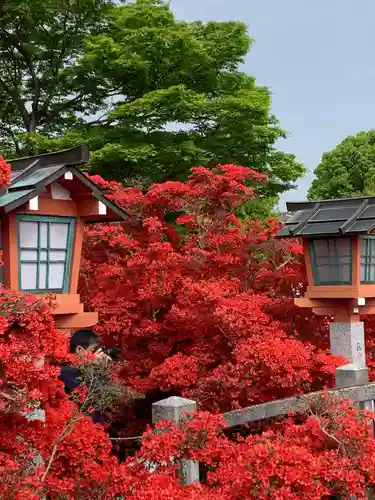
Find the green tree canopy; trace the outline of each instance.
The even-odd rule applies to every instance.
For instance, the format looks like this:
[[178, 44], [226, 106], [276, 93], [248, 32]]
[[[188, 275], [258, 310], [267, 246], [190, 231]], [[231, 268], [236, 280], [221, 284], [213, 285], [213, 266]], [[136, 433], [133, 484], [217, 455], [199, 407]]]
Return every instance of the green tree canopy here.
[[375, 130], [371, 130], [367, 132], [360, 132], [354, 136], [350, 136], [345, 139], [335, 148], [330, 152], [323, 154], [322, 160], [315, 170], [315, 174], [316, 178], [309, 189], [308, 196], [310, 200], [336, 198], [352, 196], [371, 195], [375, 195]]
[[271, 97], [267, 88], [257, 86], [254, 78], [238, 70], [252, 43], [245, 25], [239, 22], [184, 22], [176, 20], [169, 5], [158, 0], [140, 0], [123, 6], [103, 0], [47, 0], [42, 4], [35, 0], [5, 0], [5, 14], [1, 20], [0, 51], [5, 65], [0, 96], [0, 133], [3, 139], [3, 149], [23, 150], [41, 152], [87, 143], [92, 151], [91, 170], [116, 180], [144, 184], [172, 179], [183, 179], [194, 164], [210, 166], [219, 163], [235, 163], [254, 168], [268, 175], [272, 182], [260, 193], [270, 205], [303, 174], [304, 168], [294, 157], [275, 148], [276, 141], [286, 135], [270, 111]]
[[83, 72], [79, 63], [87, 36], [102, 32], [107, 23], [106, 17], [112, 4], [105, 0], [17, 0], [3, 0], [0, 9], [0, 57], [1, 63], [0, 86], [0, 135], [3, 151], [11, 153], [20, 154], [23, 145], [19, 133], [38, 133], [47, 136], [63, 133], [79, 121], [77, 113], [92, 113], [100, 109], [108, 93], [92, 75]]

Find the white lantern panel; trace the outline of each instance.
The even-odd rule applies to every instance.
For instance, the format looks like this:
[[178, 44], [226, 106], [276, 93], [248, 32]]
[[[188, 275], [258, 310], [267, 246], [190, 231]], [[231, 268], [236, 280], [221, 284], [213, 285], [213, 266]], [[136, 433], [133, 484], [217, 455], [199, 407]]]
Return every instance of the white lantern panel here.
[[364, 264], [361, 264], [360, 269], [360, 281], [363, 282], [364, 282], [366, 278], [365, 276], [365, 272], [366, 268]]
[[360, 254], [361, 256], [365, 256], [367, 252], [366, 253], [367, 247], [367, 242], [368, 240], [364, 238], [360, 238]]
[[38, 285], [39, 289], [46, 289], [46, 285], [47, 269], [47, 264], [45, 263], [41, 263], [39, 267], [39, 281]]
[[20, 247], [27, 248], [38, 248], [38, 222], [21, 221], [19, 225]]
[[348, 257], [350, 256], [351, 250], [351, 242], [352, 241], [347, 238], [339, 238], [335, 240], [332, 240], [332, 243], [336, 246], [335, 251], [337, 254], [339, 258]]
[[69, 225], [65, 223], [50, 223], [50, 248], [59, 249], [66, 249], [68, 240], [68, 233]]
[[62, 289], [63, 287], [65, 271], [65, 263], [51, 263], [49, 265], [48, 288], [51, 289]]
[[331, 280], [331, 276], [330, 267], [327, 265], [322, 265], [320, 266], [319, 267], [318, 273], [320, 283], [329, 283]]
[[24, 290], [35, 290], [37, 282], [37, 263], [21, 263], [21, 288]]
[[365, 238], [360, 238], [360, 259], [361, 263], [360, 270], [360, 279], [361, 283], [375, 283], [375, 239], [370, 237], [369, 238], [363, 237]]
[[374, 264], [368, 265], [368, 272], [367, 281], [371, 283], [374, 283], [375, 281], [375, 262]]
[[329, 253], [329, 246], [327, 240], [319, 239], [318, 239], [314, 241], [314, 249], [316, 258], [323, 259], [328, 259]]
[[52, 261], [65, 261], [66, 259], [66, 251], [64, 250], [51, 250], [49, 256], [49, 260]]
[[371, 256], [375, 257], [375, 239], [370, 239], [369, 242], [370, 248], [371, 246], [370, 253], [371, 251]]
[[350, 264], [344, 264], [339, 266], [337, 270], [338, 272], [338, 281], [341, 282], [350, 282], [351, 280], [351, 269]]
[[21, 250], [21, 261], [37, 261], [38, 259], [38, 254], [37, 250]]

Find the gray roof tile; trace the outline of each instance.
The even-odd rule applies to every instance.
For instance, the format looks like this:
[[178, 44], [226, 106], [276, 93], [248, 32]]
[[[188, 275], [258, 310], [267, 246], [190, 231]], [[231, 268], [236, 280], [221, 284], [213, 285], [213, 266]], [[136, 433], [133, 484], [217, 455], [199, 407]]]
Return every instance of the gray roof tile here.
[[10, 187], [13, 189], [18, 189], [31, 186], [35, 186], [42, 181], [46, 179], [51, 175], [64, 168], [64, 165], [56, 165], [49, 167], [40, 169], [21, 179], [17, 182], [17, 179], [15, 179], [15, 183]]
[[[11, 184], [8, 189], [4, 194], [0, 194], [0, 207], [3, 212], [9, 212], [41, 193], [47, 185], [60, 178], [68, 169], [84, 184], [89, 187], [94, 197], [103, 202], [110, 210], [116, 214], [114, 220], [126, 219], [127, 215], [117, 204], [105, 197], [103, 191], [93, 182], [84, 175], [76, 166], [84, 163], [88, 161], [88, 150], [86, 146], [82, 146], [68, 150], [31, 157], [21, 158], [9, 161], [12, 167], [11, 178]], [[103, 219], [99, 216], [97, 223]], [[90, 222], [94, 222], [94, 218], [92, 218]]]
[[25, 189], [27, 190], [23, 190], [11, 191], [2, 196], [0, 196], [0, 207], [3, 207], [9, 204], [30, 194], [35, 190], [31, 189]]
[[327, 235], [362, 234], [367, 234], [374, 230], [375, 226], [375, 197], [361, 197], [357, 198], [351, 198], [317, 201], [309, 202], [287, 203], [287, 209], [292, 215], [287, 221], [284, 227], [278, 232], [277, 237], [293, 237], [322, 235], [323, 236]]

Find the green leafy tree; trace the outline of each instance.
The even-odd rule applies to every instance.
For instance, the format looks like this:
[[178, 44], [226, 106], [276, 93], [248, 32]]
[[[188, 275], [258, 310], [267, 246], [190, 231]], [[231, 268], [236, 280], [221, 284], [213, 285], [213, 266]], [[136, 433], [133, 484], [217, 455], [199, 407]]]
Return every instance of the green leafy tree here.
[[101, 86], [94, 76], [83, 72], [79, 62], [87, 36], [102, 32], [107, 23], [106, 15], [111, 4], [106, 0], [2, 0], [0, 10], [0, 58], [1, 62], [0, 85], [0, 133], [2, 152], [20, 154], [24, 146], [18, 135], [22, 133], [39, 133], [49, 137], [69, 130], [71, 126], [80, 122], [77, 113], [97, 112], [108, 95], [108, 89]]
[[375, 130], [371, 130], [367, 132], [360, 132], [354, 136], [350, 136], [345, 139], [335, 148], [330, 152], [323, 154], [322, 160], [315, 170], [315, 174], [316, 178], [309, 189], [308, 196], [310, 200], [319, 199], [325, 199], [369, 195], [375, 195]]
[[[54, 85], [47, 71], [35, 70], [40, 77], [40, 88], [48, 89], [47, 103], [40, 103], [36, 126], [30, 127], [30, 116], [23, 120], [21, 111], [14, 107], [11, 93], [6, 94], [13, 106], [12, 111], [3, 121], [16, 135], [15, 140], [29, 151], [42, 152], [83, 143], [88, 144], [92, 152], [91, 171], [119, 181], [143, 185], [173, 179], [184, 179], [193, 165], [213, 166], [219, 163], [234, 163], [252, 167], [268, 175], [271, 181], [258, 195], [264, 200], [264, 211], [277, 200], [279, 193], [289, 189], [305, 170], [292, 155], [278, 151], [273, 145], [286, 134], [270, 111], [271, 98], [268, 89], [256, 85], [255, 79], [238, 70], [252, 43], [245, 25], [239, 22], [184, 22], [176, 20], [168, 4], [155, 0], [140, 0], [125, 5], [109, 4], [95, 0], [49, 0], [43, 10], [42, 33], [25, 30], [30, 46], [38, 46], [40, 36], [48, 48], [35, 50], [35, 65], [41, 58], [47, 63], [49, 57], [54, 57]], [[68, 9], [68, 5], [83, 9], [82, 2], [86, 10], [73, 46], [60, 67], [54, 51], [48, 51], [63, 38], [59, 10]], [[23, 101], [34, 102], [36, 97], [32, 74], [27, 67], [27, 60], [21, 60], [26, 72]], [[28, 4], [27, 24], [34, 26], [41, 13], [29, 10], [40, 3], [23, 0], [17, 4]], [[47, 17], [55, 20], [49, 25]], [[49, 13], [56, 12], [56, 19]]]

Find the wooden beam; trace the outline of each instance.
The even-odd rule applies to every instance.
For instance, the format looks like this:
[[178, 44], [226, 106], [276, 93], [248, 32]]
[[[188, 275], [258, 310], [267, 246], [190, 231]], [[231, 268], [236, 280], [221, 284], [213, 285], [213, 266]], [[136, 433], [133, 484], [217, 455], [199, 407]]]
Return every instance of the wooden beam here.
[[81, 217], [77, 217], [75, 226], [75, 230], [73, 248], [72, 256], [71, 271], [69, 287], [69, 294], [77, 294], [79, 278], [79, 271], [82, 251], [84, 231], [84, 222]]
[[[314, 314], [316, 315], [325, 316], [334, 316], [338, 314], [343, 312], [342, 309], [338, 308], [326, 307], [318, 307], [312, 309]], [[344, 310], [344, 314], [346, 312], [345, 308]]]
[[9, 288], [16, 291], [19, 291], [18, 272], [18, 233], [16, 217], [15, 213], [6, 215], [2, 218], [3, 242], [4, 277], [4, 285]]
[[373, 306], [368, 307], [364, 306], [366, 307], [359, 307], [359, 314], [362, 315], [370, 315], [375, 314], [375, 307]]
[[99, 201], [91, 195], [90, 198], [82, 199], [76, 199], [76, 203], [78, 211], [78, 215], [81, 217], [99, 216]]
[[350, 299], [313, 299], [306, 297], [301, 298], [295, 298], [294, 301], [295, 305], [302, 308], [309, 308], [330, 307], [336, 307], [343, 308], [350, 306]]
[[[75, 202], [70, 200], [57, 200], [50, 198], [40, 198], [38, 205], [38, 215], [56, 216], [75, 217], [77, 216], [77, 208]], [[29, 206], [27, 209], [20, 207], [14, 210], [18, 213], [35, 215], [37, 213], [29, 209]]]
[[83, 305], [80, 301], [80, 297], [76, 292], [74, 293], [64, 294], [60, 294], [56, 295], [55, 300], [55, 307], [52, 311], [53, 315], [68, 315], [80, 313], [83, 313]]
[[[351, 238], [352, 244], [352, 274], [351, 278], [352, 280], [352, 284], [358, 287], [360, 284], [361, 255], [360, 246], [360, 240], [358, 236], [354, 236]], [[341, 232], [341, 227], [340, 230]]]
[[[320, 286], [316, 285], [314, 286], [308, 286], [305, 295], [305, 297], [312, 299], [352, 299], [358, 297], [362, 297], [367, 296], [359, 292], [359, 287], [350, 285], [338, 285]], [[375, 296], [375, 288], [373, 284], [372, 292]]]
[[13, 171], [23, 170], [31, 165], [35, 160], [39, 160], [38, 167], [45, 167], [53, 165], [78, 165], [87, 163], [89, 160], [89, 151], [87, 146], [84, 145], [60, 151], [33, 156], [14, 159], [8, 161], [11, 165]]
[[304, 256], [306, 271], [307, 275], [308, 285], [313, 286], [314, 284], [314, 279], [312, 267], [310, 248], [310, 243], [308, 239], [307, 238], [303, 238], [303, 248]]
[[55, 318], [56, 327], [60, 329], [77, 329], [90, 327], [96, 325], [98, 321], [98, 312], [83, 312], [83, 313], [64, 315], [56, 315]]

